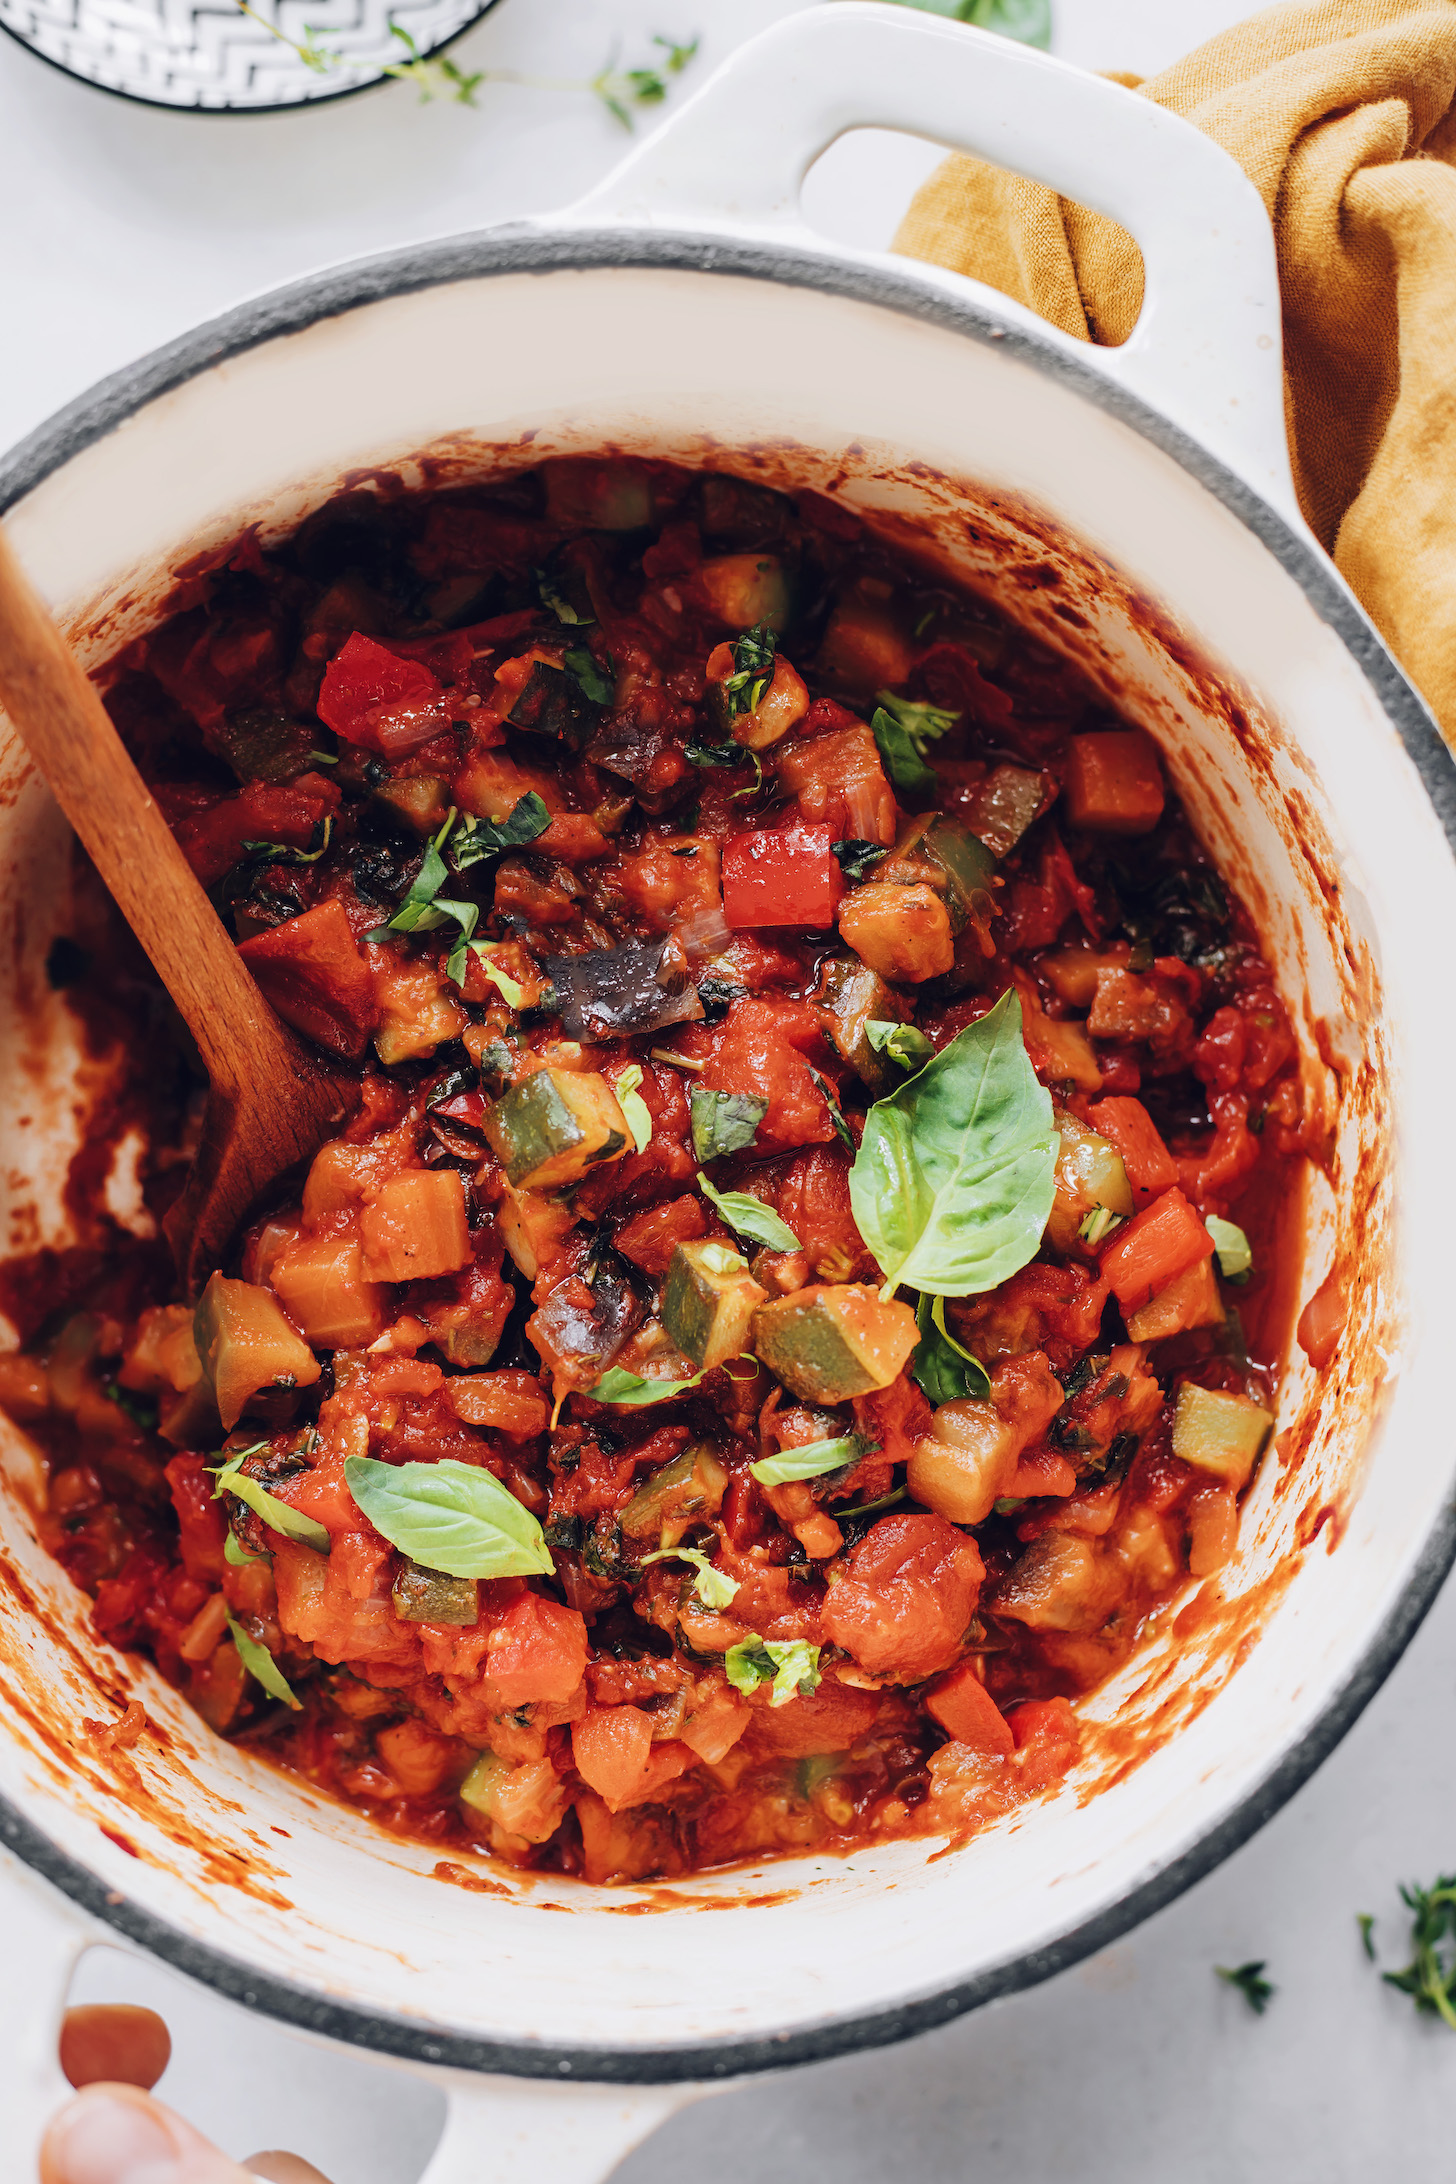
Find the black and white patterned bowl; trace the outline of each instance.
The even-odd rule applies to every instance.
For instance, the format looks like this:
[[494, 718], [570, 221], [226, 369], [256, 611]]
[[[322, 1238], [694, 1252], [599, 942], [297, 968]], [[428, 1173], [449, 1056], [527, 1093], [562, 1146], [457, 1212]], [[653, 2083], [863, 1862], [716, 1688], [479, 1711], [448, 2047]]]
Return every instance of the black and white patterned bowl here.
[[[112, 93], [154, 106], [217, 113], [261, 112], [334, 100], [380, 83], [386, 66], [409, 58], [408, 49], [390, 24], [409, 34], [419, 55], [428, 59], [490, 10], [497, 0], [254, 0], [260, 21], [229, 0], [32, 0], [0, 0], [0, 28], [53, 66]], [[308, 65], [298, 46], [313, 46], [332, 57], [323, 67]]]

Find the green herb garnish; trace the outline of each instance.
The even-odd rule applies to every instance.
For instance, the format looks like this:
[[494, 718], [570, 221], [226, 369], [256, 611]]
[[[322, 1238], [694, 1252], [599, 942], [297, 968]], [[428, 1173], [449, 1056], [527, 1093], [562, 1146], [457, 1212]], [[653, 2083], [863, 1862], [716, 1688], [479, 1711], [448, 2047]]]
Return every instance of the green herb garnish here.
[[734, 672], [721, 686], [730, 719], [756, 711], [775, 673], [776, 635], [766, 623], [760, 623], [736, 639], [733, 649]]
[[1367, 1959], [1373, 1964], [1376, 1960], [1376, 1951], [1373, 1937], [1376, 1920], [1372, 1914], [1356, 1914], [1356, 1921], [1360, 1931], [1362, 1947]]
[[1217, 1216], [1208, 1216], [1205, 1221], [1205, 1226], [1213, 1240], [1221, 1274], [1228, 1280], [1239, 1282], [1247, 1280], [1253, 1268], [1251, 1248], [1242, 1227]]
[[1221, 1966], [1214, 1966], [1217, 1976], [1241, 1992], [1255, 2014], [1263, 2016], [1269, 2001], [1278, 1990], [1262, 1976], [1266, 1968], [1265, 1960], [1254, 1960], [1232, 1969]]
[[773, 1687], [771, 1705], [776, 1708], [788, 1703], [796, 1696], [812, 1696], [819, 1684], [819, 1648], [803, 1640], [777, 1641], [751, 1637], [727, 1649], [724, 1658], [724, 1668], [730, 1683], [746, 1696], [770, 1681]]
[[1108, 1208], [1100, 1205], [1093, 1208], [1079, 1225], [1078, 1236], [1090, 1246], [1097, 1246], [1116, 1228], [1122, 1225], [1123, 1218]]
[[857, 1226], [886, 1277], [881, 1294], [888, 1299], [902, 1283], [939, 1296], [969, 1295], [996, 1287], [1027, 1263], [1037, 1250], [1053, 1203], [1057, 1144], [1050, 1097], [1035, 1076], [1023, 1041], [1020, 1001], [1013, 987], [989, 1012], [956, 1036], [920, 1073], [870, 1108], [849, 1182]]
[[911, 1375], [934, 1406], [966, 1397], [989, 1398], [991, 1384], [985, 1366], [948, 1333], [945, 1323], [943, 1297], [921, 1294], [915, 1315], [922, 1336], [909, 1365]]
[[301, 1710], [301, 1704], [279, 1669], [271, 1653], [248, 1634], [229, 1611], [226, 1619], [228, 1628], [244, 1667], [270, 1695], [295, 1711]]
[[886, 849], [872, 842], [856, 838], [831, 843], [832, 851], [840, 865], [845, 880], [852, 885], [862, 881], [870, 869], [888, 854]]
[[643, 1566], [666, 1559], [675, 1558], [692, 1564], [695, 1572], [693, 1589], [702, 1605], [711, 1611], [720, 1612], [730, 1606], [739, 1589], [739, 1582], [717, 1568], [700, 1549], [674, 1547], [659, 1550], [642, 1557]]
[[303, 851], [292, 846], [270, 841], [245, 839], [242, 845], [258, 862], [267, 863], [283, 862], [301, 865], [308, 865], [321, 860], [329, 847], [333, 822], [331, 813], [324, 818], [322, 839], [317, 850]]
[[538, 1521], [488, 1469], [451, 1459], [393, 1465], [365, 1457], [350, 1457], [345, 1464], [345, 1484], [362, 1513], [386, 1540], [424, 1568], [457, 1577], [482, 1579], [553, 1574], [553, 1564]]
[[898, 1021], [866, 1020], [865, 1033], [872, 1050], [888, 1055], [908, 1071], [918, 1070], [932, 1058], [936, 1050], [930, 1038], [915, 1025]]
[[[900, 0], [904, 4], [995, 32], [1045, 50], [1050, 49], [1052, 30], [1051, 0]], [[937, 610], [932, 608], [916, 627], [916, 636], [920, 635]]]
[[537, 570], [535, 574], [538, 595], [543, 606], [551, 612], [561, 624], [574, 627], [594, 626], [595, 617], [580, 614], [571, 604], [543, 571]]
[[749, 1467], [750, 1474], [763, 1486], [776, 1486], [823, 1476], [857, 1462], [877, 1445], [854, 1434], [784, 1449], [773, 1456], [753, 1462]]
[[230, 1529], [226, 1536], [224, 1546], [224, 1559], [230, 1566], [245, 1567], [267, 1559], [265, 1555], [251, 1553], [246, 1549]]
[[704, 1376], [701, 1372], [686, 1380], [652, 1379], [637, 1375], [618, 1367], [611, 1367], [587, 1393], [594, 1401], [626, 1407], [645, 1407], [680, 1395], [698, 1386]]
[[330, 1548], [330, 1535], [322, 1524], [295, 1509], [270, 1492], [260, 1481], [240, 1470], [243, 1461], [269, 1445], [265, 1440], [228, 1455], [214, 1475], [214, 1499], [226, 1492], [241, 1501], [271, 1529], [291, 1540], [327, 1554]]
[[851, 1153], [855, 1152], [855, 1142], [833, 1088], [817, 1069], [809, 1064], [809, 1074], [826, 1105], [835, 1134]]
[[530, 790], [518, 800], [506, 818], [498, 822], [466, 816], [462, 831], [450, 846], [451, 861], [458, 871], [463, 871], [486, 859], [510, 849], [527, 845], [543, 832], [550, 823], [550, 813], [541, 796]]
[[775, 1251], [793, 1252], [801, 1249], [800, 1240], [775, 1212], [749, 1193], [739, 1192], [720, 1192], [705, 1174], [698, 1177], [699, 1187], [716, 1209], [725, 1223], [739, 1235]]
[[584, 644], [568, 649], [564, 656], [565, 669], [574, 679], [585, 698], [591, 703], [602, 706], [610, 705], [614, 697], [615, 685], [613, 677], [601, 668], [588, 648]]
[[643, 68], [618, 71], [614, 55], [588, 86], [611, 114], [629, 131], [633, 128], [632, 108], [660, 104], [667, 97], [670, 79], [680, 74], [696, 56], [700, 40], [696, 37], [683, 44], [659, 35], [652, 42], [664, 50], [664, 57], [658, 69]]
[[1386, 1982], [1411, 1997], [1418, 2012], [1439, 2015], [1448, 2027], [1456, 2032], [1456, 1947], [1442, 1947], [1456, 1942], [1456, 1876], [1441, 1876], [1429, 1890], [1414, 1884], [1400, 1887], [1401, 1898], [1413, 1914], [1412, 1933], [1413, 1955], [1411, 1963], [1401, 1972], [1383, 1974]]
[[926, 746], [944, 735], [960, 717], [960, 713], [896, 697], [886, 690], [877, 693], [877, 708], [870, 725], [893, 787], [908, 794], [926, 794], [938, 787], [937, 777], [926, 761]]
[[702, 1163], [751, 1149], [755, 1142], [758, 1128], [768, 1110], [768, 1100], [754, 1095], [725, 1092], [694, 1084], [690, 1090], [689, 1100], [693, 1146], [696, 1158]]
[[639, 1090], [643, 1077], [642, 1066], [634, 1063], [621, 1073], [615, 1087], [615, 1093], [631, 1132], [635, 1151], [640, 1154], [646, 1151], [651, 1139], [653, 1126], [651, 1113]]

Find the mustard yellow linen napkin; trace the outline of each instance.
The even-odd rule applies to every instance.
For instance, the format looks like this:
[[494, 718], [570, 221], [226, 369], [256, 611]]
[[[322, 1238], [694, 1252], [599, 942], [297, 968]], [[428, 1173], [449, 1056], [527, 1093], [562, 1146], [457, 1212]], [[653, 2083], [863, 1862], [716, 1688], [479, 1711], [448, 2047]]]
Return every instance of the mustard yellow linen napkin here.
[[[1456, 0], [1300, 0], [1256, 14], [1150, 80], [1120, 79], [1198, 126], [1241, 163], [1261, 194], [1274, 224], [1283, 295], [1286, 413], [1296, 487], [1307, 519], [1456, 744], [1456, 39]], [[918, 191], [895, 240], [899, 252], [975, 275], [1080, 338], [1111, 345], [1127, 337], [1141, 308], [1142, 268], [1135, 246], [1115, 224], [995, 168], [955, 155]]]

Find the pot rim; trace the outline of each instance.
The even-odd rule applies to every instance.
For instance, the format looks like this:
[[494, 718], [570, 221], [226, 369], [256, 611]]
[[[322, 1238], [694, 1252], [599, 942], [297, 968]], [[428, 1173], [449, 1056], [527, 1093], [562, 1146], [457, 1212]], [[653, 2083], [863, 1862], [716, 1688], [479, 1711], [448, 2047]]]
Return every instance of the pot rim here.
[[[963, 296], [878, 260], [709, 234], [520, 226], [451, 238], [332, 267], [251, 299], [106, 378], [28, 435], [0, 461], [0, 518], [65, 465], [152, 402], [232, 357], [364, 306], [451, 283], [512, 274], [627, 267], [760, 279], [868, 303], [1004, 349], [1149, 440], [1197, 481], [1261, 542], [1352, 656], [1411, 758], [1452, 848], [1456, 852], [1456, 764], [1424, 702], [1321, 550], [1197, 440], [1136, 395], [1028, 327], [997, 316], [992, 294], [966, 282]], [[674, 2083], [735, 2078], [897, 2043], [1053, 1976], [1114, 1941], [1202, 1879], [1271, 1819], [1328, 1757], [1394, 1669], [1456, 1560], [1455, 1493], [1432, 1526], [1402, 1590], [1355, 1665], [1307, 1729], [1228, 1813], [1145, 1881], [1057, 1939], [908, 2000], [790, 2031], [648, 2049], [502, 2040], [431, 2027], [390, 2012], [328, 1998], [293, 1981], [260, 1973], [122, 1896], [58, 1846], [9, 1801], [0, 1797], [0, 1842], [98, 1921], [235, 2002], [302, 2030], [407, 2061], [550, 2082]]]

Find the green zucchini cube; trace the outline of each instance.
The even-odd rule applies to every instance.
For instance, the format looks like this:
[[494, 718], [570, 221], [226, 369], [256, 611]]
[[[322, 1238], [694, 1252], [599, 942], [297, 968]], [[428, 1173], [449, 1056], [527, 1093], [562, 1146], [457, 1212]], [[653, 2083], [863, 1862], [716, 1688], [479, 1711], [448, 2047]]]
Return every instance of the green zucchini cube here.
[[636, 1540], [659, 1538], [661, 1546], [673, 1545], [692, 1524], [715, 1514], [721, 1505], [729, 1475], [707, 1442], [691, 1446], [648, 1478], [624, 1507], [620, 1520], [623, 1535]]
[[905, 1019], [904, 1005], [884, 981], [856, 957], [829, 959], [822, 968], [814, 1004], [827, 1033], [841, 1057], [855, 1069], [868, 1088], [878, 1096], [893, 1089], [905, 1080], [905, 1072], [889, 1057], [873, 1049], [865, 1028], [870, 1021], [891, 1022]]
[[621, 1157], [631, 1139], [626, 1120], [607, 1080], [599, 1074], [544, 1068], [521, 1080], [488, 1109], [482, 1126], [513, 1187], [543, 1190], [578, 1182], [592, 1164]]
[[393, 1583], [391, 1597], [394, 1612], [401, 1621], [447, 1625], [474, 1626], [479, 1616], [478, 1586], [476, 1580], [458, 1578], [425, 1568], [405, 1558]]
[[773, 1375], [804, 1401], [831, 1406], [893, 1383], [920, 1339], [914, 1312], [900, 1301], [883, 1302], [873, 1287], [859, 1284], [817, 1284], [761, 1306], [755, 1315], [752, 1332], [757, 1356]]
[[1212, 1475], [1237, 1492], [1247, 1483], [1273, 1424], [1272, 1416], [1249, 1398], [1184, 1382], [1178, 1390], [1172, 1441], [1174, 1456]]
[[703, 1371], [719, 1366], [744, 1352], [753, 1315], [769, 1294], [754, 1280], [744, 1257], [730, 1246], [718, 1241], [680, 1242], [670, 1263], [662, 1299], [662, 1323], [681, 1352]]

